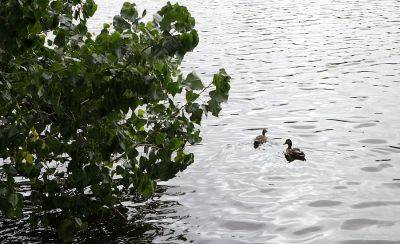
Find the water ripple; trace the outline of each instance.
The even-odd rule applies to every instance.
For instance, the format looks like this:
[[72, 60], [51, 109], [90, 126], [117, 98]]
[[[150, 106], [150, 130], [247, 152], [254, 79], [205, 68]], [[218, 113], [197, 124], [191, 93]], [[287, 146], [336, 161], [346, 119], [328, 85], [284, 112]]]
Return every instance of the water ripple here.
[[396, 223], [393, 221], [385, 221], [370, 219], [349, 219], [351, 220], [347, 220], [342, 224], [341, 228], [345, 230], [358, 230], [372, 226], [380, 227], [391, 226], [392, 226]]

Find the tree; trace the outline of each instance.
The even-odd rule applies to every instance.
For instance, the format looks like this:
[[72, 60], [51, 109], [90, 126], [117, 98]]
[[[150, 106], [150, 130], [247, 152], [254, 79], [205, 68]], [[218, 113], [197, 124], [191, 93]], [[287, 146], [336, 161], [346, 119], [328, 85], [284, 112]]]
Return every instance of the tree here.
[[[143, 22], [146, 12], [138, 13], [135, 4], [125, 1], [119, 15], [115, 16], [112, 25], [105, 23], [100, 35], [92, 36], [87, 29], [87, 21], [96, 11], [96, 4], [91, 0], [6, 0], [0, 2], [0, 153], [4, 161], [0, 169], [0, 211], [7, 218], [21, 217], [24, 202], [29, 200], [34, 208], [31, 217], [32, 225], [57, 226], [60, 239], [71, 240], [75, 232], [85, 228], [91, 222], [101, 215], [114, 214], [123, 194], [129, 193], [147, 198], [153, 193], [158, 180], [168, 180], [194, 162], [194, 154], [185, 152], [185, 145], [201, 142], [199, 126], [203, 117], [209, 113], [218, 117], [222, 102], [227, 102], [230, 86], [230, 78], [223, 69], [213, 76], [213, 80], [206, 86], [194, 72], [184, 77], [179, 66], [185, 54], [195, 48], [200, 40], [194, 27], [195, 21], [185, 7], [169, 3], [160, 10], [152, 22]], [[16, 178], [28, 180], [31, 188], [30, 198], [25, 200], [19, 192]], [[49, 216], [55, 214], [58, 219], [54, 222]]]

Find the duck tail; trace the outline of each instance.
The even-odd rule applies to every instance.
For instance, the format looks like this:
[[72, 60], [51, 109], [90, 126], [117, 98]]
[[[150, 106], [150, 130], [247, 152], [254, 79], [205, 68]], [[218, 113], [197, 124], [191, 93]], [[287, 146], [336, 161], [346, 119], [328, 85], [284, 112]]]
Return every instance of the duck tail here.
[[260, 143], [258, 141], [254, 141], [254, 147], [255, 149], [259, 147]]

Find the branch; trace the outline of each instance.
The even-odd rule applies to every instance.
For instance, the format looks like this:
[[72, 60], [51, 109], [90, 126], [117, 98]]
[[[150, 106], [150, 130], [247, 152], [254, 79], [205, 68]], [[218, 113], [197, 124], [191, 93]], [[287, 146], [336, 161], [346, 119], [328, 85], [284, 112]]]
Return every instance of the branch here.
[[[131, 147], [137, 148], [138, 147], [142, 147], [146, 146], [158, 149], [160, 149], [159, 147], [153, 144], [145, 143], [137, 143], [139, 144], [135, 144]], [[112, 160], [111, 163], [115, 163], [116, 162], [125, 156], [126, 156], [126, 153], [125, 152], [123, 153], [117, 157]]]
[[213, 82], [210, 82], [207, 86], [202, 89], [202, 91], [199, 91], [201, 92], [197, 94], [200, 95], [201, 94], [213, 84]]
[[125, 216], [115, 207], [112, 209], [117, 212], [124, 220], [127, 220], [126, 216]]
[[115, 158], [110, 162], [113, 163], [114, 163], [119, 160], [125, 156], [125, 153], [122, 153], [121, 155], [116, 158]]
[[[212, 82], [210, 83], [199, 92], [198, 95], [200, 95], [210, 87], [212, 86], [210, 85], [214, 84]], [[175, 116], [179, 113], [182, 111], [181, 110], [189, 103], [186, 103], [177, 109], [179, 110], [177, 111], [172, 115]]]

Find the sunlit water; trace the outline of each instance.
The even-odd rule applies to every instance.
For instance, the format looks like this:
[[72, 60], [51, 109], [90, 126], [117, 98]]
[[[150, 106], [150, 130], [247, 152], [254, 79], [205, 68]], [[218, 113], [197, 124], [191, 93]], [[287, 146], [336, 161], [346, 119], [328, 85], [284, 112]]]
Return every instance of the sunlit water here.
[[[132, 210], [139, 212], [140, 222], [144, 230], [135, 232], [136, 224], [112, 234], [98, 233], [92, 237], [82, 236], [82, 240], [92, 239], [118, 241], [134, 240], [143, 242], [248, 243], [400, 243], [400, 105], [400, 0], [339, 0], [335, 1], [251, 0], [218, 0], [209, 2], [199, 1], [182, 1], [196, 18], [200, 39], [199, 48], [187, 56], [183, 65], [185, 71], [195, 70], [207, 81], [222, 66], [233, 77], [229, 103], [224, 106], [220, 118], [207, 118], [202, 125], [203, 144], [189, 148], [196, 154], [196, 162], [176, 178], [165, 183], [167, 190], [148, 204]], [[103, 22], [111, 21], [124, 1], [97, 0], [100, 8], [90, 24], [93, 32], [98, 32]], [[305, 152], [307, 161], [287, 163], [282, 153], [286, 137]], [[264, 127], [268, 128], [271, 142], [257, 150], [252, 147], [252, 141]], [[162, 5], [162, 1], [137, 1], [140, 9], [147, 8], [150, 15]]]

